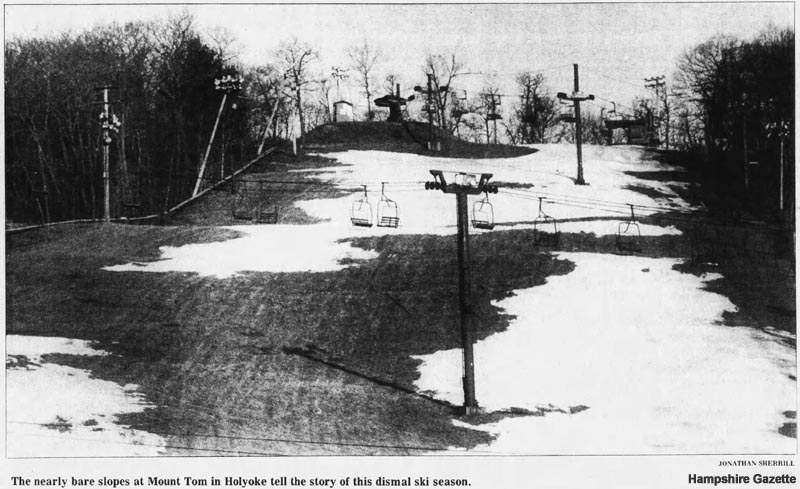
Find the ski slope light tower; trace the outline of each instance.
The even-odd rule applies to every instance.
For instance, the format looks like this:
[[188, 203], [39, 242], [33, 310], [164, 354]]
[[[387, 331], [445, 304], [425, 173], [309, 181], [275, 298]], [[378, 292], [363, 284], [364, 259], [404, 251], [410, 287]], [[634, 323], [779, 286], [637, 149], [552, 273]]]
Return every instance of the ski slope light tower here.
[[473, 351], [474, 333], [473, 314], [471, 300], [471, 285], [469, 247], [469, 220], [467, 200], [467, 195], [476, 195], [486, 192], [498, 193], [497, 186], [487, 184], [492, 174], [485, 173], [479, 174], [455, 173], [449, 183], [443, 171], [437, 170], [429, 170], [434, 178], [434, 182], [426, 182], [424, 187], [428, 190], [440, 190], [445, 193], [455, 194], [457, 203], [457, 232], [459, 279], [459, 304], [463, 358], [463, 376], [462, 380], [464, 393], [463, 414], [468, 415], [480, 412], [475, 394], [474, 357]]
[[[669, 106], [668, 104], [665, 75], [653, 77], [644, 79], [646, 88], [653, 90], [655, 94], [655, 103], [657, 110], [659, 120], [664, 122], [664, 133], [665, 149], [669, 151]], [[662, 100], [663, 96], [663, 107], [659, 107], [659, 104]]]
[[99, 116], [102, 132], [103, 160], [104, 209], [103, 221], [107, 223], [110, 222], [110, 182], [109, 147], [112, 141], [111, 132], [118, 133], [121, 124], [115, 115], [110, 113], [110, 106], [108, 94], [110, 90], [117, 87], [106, 85], [96, 89], [103, 91], [103, 109]]
[[224, 93], [212, 131], [210, 139], [200, 167], [197, 180], [192, 195], [194, 198], [199, 192], [200, 186], [204, 176], [205, 169], [210, 152], [227, 97], [231, 93], [240, 90], [242, 81], [241, 76], [226, 75], [221, 78], [214, 79], [215, 89]]

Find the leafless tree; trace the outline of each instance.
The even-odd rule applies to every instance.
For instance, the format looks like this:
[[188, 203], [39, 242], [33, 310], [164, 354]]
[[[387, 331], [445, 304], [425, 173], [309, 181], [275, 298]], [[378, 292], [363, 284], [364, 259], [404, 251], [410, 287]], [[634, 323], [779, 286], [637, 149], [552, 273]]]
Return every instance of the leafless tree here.
[[545, 77], [540, 73], [524, 72], [519, 74], [516, 78], [520, 96], [520, 101], [516, 106], [514, 111], [519, 123], [517, 130], [520, 142], [527, 143], [539, 143], [544, 142], [548, 128], [554, 124], [557, 116], [556, 101], [548, 92], [545, 86]]
[[390, 73], [385, 76], [383, 87], [387, 94], [393, 94], [395, 91], [396, 84], [400, 82], [400, 78], [398, 74]]
[[305, 107], [303, 103], [303, 92], [306, 86], [313, 81], [310, 74], [310, 64], [319, 58], [318, 52], [308, 44], [297, 39], [293, 38], [292, 40], [282, 43], [279, 47], [276, 53], [276, 57], [280, 66], [284, 70], [291, 85], [291, 89], [294, 94], [294, 100], [298, 113], [300, 125], [300, 134], [301, 144], [303, 143], [306, 130], [305, 111]]
[[374, 120], [374, 114], [371, 104], [373, 86], [372, 81], [373, 70], [376, 64], [382, 55], [380, 48], [370, 45], [368, 41], [364, 38], [363, 42], [348, 49], [347, 53], [350, 60], [350, 65], [358, 74], [358, 81], [362, 89], [367, 101], [367, 116], [368, 120]]
[[429, 54], [426, 58], [424, 68], [425, 74], [431, 76], [432, 89], [431, 100], [428, 102], [435, 111], [438, 121], [439, 126], [451, 133], [455, 132], [456, 125], [453, 120], [448, 117], [449, 105], [452, 102], [451, 97], [451, 84], [454, 78], [464, 71], [465, 67], [464, 63], [458, 60], [455, 52], [448, 55], [439, 55]]

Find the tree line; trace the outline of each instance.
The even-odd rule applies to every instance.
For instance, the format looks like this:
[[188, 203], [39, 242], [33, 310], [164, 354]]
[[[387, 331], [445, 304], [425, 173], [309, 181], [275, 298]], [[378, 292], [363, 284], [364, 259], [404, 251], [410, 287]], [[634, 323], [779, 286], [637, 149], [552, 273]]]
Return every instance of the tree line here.
[[[102, 26], [77, 35], [66, 34], [44, 39], [13, 39], [5, 44], [6, 214], [8, 219], [24, 221], [96, 218], [102, 215], [102, 148], [100, 122], [102, 93], [96, 88], [107, 84], [116, 87], [110, 91], [111, 111], [122, 124], [110, 146], [113, 189], [112, 216], [124, 215], [126, 207], [159, 212], [189, 194], [218, 104], [213, 96], [214, 76], [235, 69], [227, 62], [224, 51], [202, 40], [190, 17], [182, 16], [162, 22]], [[226, 117], [222, 158], [241, 159], [248, 129], [246, 106]]]
[[[111, 166], [111, 215], [115, 217], [162, 213], [191, 195], [220, 105], [221, 94], [215, 91], [215, 79], [227, 74], [242, 77], [242, 88], [224, 108], [204, 176], [209, 181], [220, 179], [273, 142], [295, 136], [301, 138], [314, 127], [332, 121], [331, 105], [335, 83], [354, 83], [367, 101], [367, 113], [355, 117], [371, 120], [377, 116], [372, 98], [382, 91], [393, 94], [400, 77], [389, 72], [382, 81], [376, 79], [376, 65], [382, 60], [382, 51], [365, 40], [347, 51], [349, 63], [339, 80], [319, 70], [319, 50], [297, 39], [284, 40], [273, 52], [270, 60], [259, 66], [241, 66], [230, 49], [233, 41], [224, 31], [200, 33], [191, 16], [183, 13], [165, 20], [104, 25], [79, 33], [39, 38], [15, 38], [5, 43], [5, 144], [6, 216], [9, 221], [30, 222], [102, 217], [103, 211], [103, 133], [101, 128], [102, 94], [98, 87], [110, 86], [111, 112], [121, 123], [109, 146]], [[460, 102], [451, 91], [438, 92], [430, 105], [436, 112], [436, 124], [458, 133], [464, 126], [480, 133], [480, 125], [462, 124], [453, 112]], [[436, 86], [450, 83], [464, 67], [454, 56], [429, 55], [423, 71], [434, 72]], [[532, 128], [513, 135], [520, 143], [537, 141]], [[473, 104], [474, 113], [486, 115], [489, 108], [484, 99]]]
[[[221, 95], [215, 88], [215, 79], [227, 74], [242, 77], [242, 89], [225, 105], [204, 175], [208, 181], [220, 180], [269, 145], [304, 135], [315, 127], [335, 120], [333, 105], [342, 95], [342, 87], [355, 87], [367, 110], [351, 115], [354, 120], [382, 119], [374, 102], [376, 95], [394, 95], [402, 77], [393, 71], [378, 72], [385, 58], [381, 49], [365, 40], [346, 49], [347, 65], [323, 71], [318, 49], [296, 38], [282, 41], [264, 64], [246, 67], [235, 61], [232, 38], [223, 31], [200, 32], [189, 14], [180, 14], [165, 20], [99, 26], [85, 32], [45, 38], [13, 39], [5, 44], [6, 101], [6, 219], [29, 222], [101, 217], [103, 200], [100, 86], [113, 85], [111, 111], [122, 123], [111, 144], [112, 216], [160, 213], [191, 195], [220, 105]], [[674, 149], [704, 153], [724, 191], [732, 193], [742, 187], [752, 195], [771, 194], [766, 190], [780, 176], [777, 162], [783, 155], [786, 182], [793, 182], [793, 95], [793, 31], [770, 28], [749, 42], [718, 35], [681, 55], [671, 88], [662, 98], [640, 98], [632, 101], [631, 117], [646, 121], [656, 140]], [[463, 77], [476, 75], [455, 53], [426, 55], [418, 79], [412, 81], [401, 96], [409, 100], [410, 84], [429, 77], [431, 86], [415, 86], [417, 103], [403, 105], [403, 118], [433, 123], [453, 136], [473, 142], [523, 144], [574, 141], [575, 125], [568, 121], [573, 109], [556, 98], [543, 75], [532, 69], [516, 74], [512, 94], [501, 93], [505, 88], [495, 77], [482, 75], [483, 88], [471, 94], [463, 90]], [[624, 141], [624, 137], [605, 128], [603, 116], [593, 110], [582, 113], [582, 140], [589, 145]], [[787, 186], [784, 201], [794, 195]]]
[[[794, 30], [769, 26], [751, 40], [742, 40], [731, 36], [717, 35], [687, 51], [679, 58], [674, 78], [679, 97], [669, 98], [665, 107], [677, 116], [673, 138], [676, 146], [703, 152], [709, 180], [714, 183], [719, 196], [730, 206], [765, 214], [780, 210], [785, 211], [794, 209], [794, 123], [795, 101]], [[784, 217], [790, 217], [791, 213], [784, 212]]]

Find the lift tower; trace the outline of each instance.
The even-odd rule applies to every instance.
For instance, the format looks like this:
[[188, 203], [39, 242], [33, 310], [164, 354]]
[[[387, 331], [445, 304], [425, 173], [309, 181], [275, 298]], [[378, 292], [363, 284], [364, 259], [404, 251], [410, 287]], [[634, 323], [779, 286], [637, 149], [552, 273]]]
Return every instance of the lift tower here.
[[462, 347], [463, 353], [463, 376], [462, 380], [464, 393], [464, 414], [469, 415], [479, 412], [475, 391], [474, 360], [473, 348], [474, 338], [473, 314], [471, 300], [471, 280], [469, 250], [469, 218], [467, 200], [467, 195], [475, 195], [492, 192], [497, 193], [498, 187], [487, 183], [493, 174], [485, 173], [479, 174], [455, 173], [451, 181], [447, 181], [443, 171], [437, 170], [429, 170], [434, 177], [434, 182], [426, 182], [424, 187], [428, 190], [440, 190], [445, 193], [455, 194], [457, 203], [457, 232], [459, 279], [459, 303]]
[[580, 92], [579, 85], [579, 73], [578, 64], [574, 64], [574, 91], [569, 95], [561, 91], [556, 95], [559, 99], [572, 101], [574, 105], [575, 119], [575, 137], [577, 152], [577, 177], [575, 183], [577, 185], [586, 185], [583, 174], [582, 155], [582, 134], [580, 108], [580, 102], [594, 100], [594, 95], [585, 95]]

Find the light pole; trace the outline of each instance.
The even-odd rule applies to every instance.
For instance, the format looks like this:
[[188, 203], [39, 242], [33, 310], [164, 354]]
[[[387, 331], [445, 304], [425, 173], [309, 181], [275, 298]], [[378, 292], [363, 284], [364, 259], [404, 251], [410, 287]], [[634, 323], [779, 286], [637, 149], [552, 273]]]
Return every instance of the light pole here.
[[224, 92], [223, 98], [220, 105], [212, 131], [211, 136], [200, 167], [197, 180], [192, 195], [194, 198], [199, 192], [200, 187], [204, 174], [206, 165], [215, 136], [220, 118], [222, 114], [227, 97], [231, 93], [240, 90], [242, 81], [240, 76], [226, 75], [221, 78], [214, 78], [215, 90]]
[[103, 161], [104, 208], [103, 221], [109, 224], [110, 220], [110, 175], [109, 152], [109, 147], [112, 141], [111, 136], [111, 132], [118, 133], [121, 124], [115, 115], [110, 113], [110, 107], [108, 95], [109, 90], [116, 87], [107, 85], [97, 88], [103, 91], [103, 109], [99, 116], [102, 131]]

